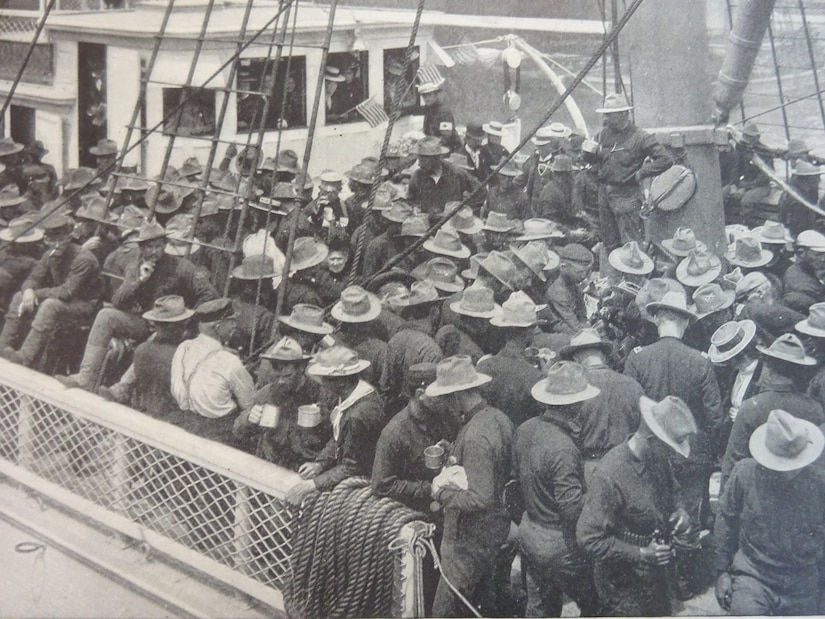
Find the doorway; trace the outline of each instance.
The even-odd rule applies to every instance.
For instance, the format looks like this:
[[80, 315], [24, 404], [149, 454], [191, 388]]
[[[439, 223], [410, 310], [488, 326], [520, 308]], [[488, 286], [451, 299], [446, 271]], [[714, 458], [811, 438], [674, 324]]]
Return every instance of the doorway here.
[[89, 152], [89, 148], [96, 145], [98, 141], [107, 137], [106, 49], [105, 45], [80, 42], [78, 46], [78, 140], [80, 165], [94, 168], [96, 164], [95, 157]]

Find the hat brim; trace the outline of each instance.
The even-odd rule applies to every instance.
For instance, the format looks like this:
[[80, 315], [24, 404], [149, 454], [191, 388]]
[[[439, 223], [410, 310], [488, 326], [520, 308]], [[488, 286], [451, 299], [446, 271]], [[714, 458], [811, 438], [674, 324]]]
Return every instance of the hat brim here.
[[639, 275], [645, 275], [651, 273], [654, 269], [654, 264], [652, 259], [645, 255], [641, 255], [643, 266], [636, 268], [622, 263], [617, 252], [623, 248], [618, 248], [610, 253], [608, 257], [609, 264], [616, 270], [623, 273]]
[[697, 287], [713, 282], [721, 273], [722, 269], [721, 262], [717, 265], [711, 268], [709, 271], [698, 276], [692, 276], [687, 273], [687, 259], [678, 264], [676, 270], [676, 277], [679, 282], [690, 287]]
[[820, 429], [809, 421], [797, 418], [797, 422], [805, 426], [809, 441], [801, 452], [790, 458], [783, 457], [773, 453], [766, 447], [767, 423], [763, 424], [752, 432], [749, 442], [749, 450], [751, 455], [757, 463], [768, 469], [781, 472], [797, 470], [806, 467], [817, 460], [825, 447], [825, 437]]
[[721, 294], [721, 305], [707, 312], [699, 312], [695, 302], [693, 305], [689, 306], [692, 312], [696, 315], [697, 319], [701, 319], [715, 312], [721, 311], [732, 306], [734, 302], [736, 294], [733, 290], [722, 289]]
[[438, 385], [436, 381], [428, 385], [425, 389], [426, 396], [435, 397], [440, 396], [476, 388], [491, 381], [492, 377], [486, 374], [478, 373], [475, 379], [469, 383], [463, 383], [456, 385], [444, 386]]
[[658, 301], [645, 304], [645, 309], [652, 318], [657, 310], [666, 309], [683, 315], [687, 317], [691, 320], [697, 320], [697, 315], [688, 309], [672, 305]]
[[482, 231], [483, 227], [483, 221], [475, 217], [471, 226], [461, 228], [457, 228], [453, 224], [453, 229], [460, 233], [468, 235], [473, 235], [477, 234]]
[[725, 257], [728, 262], [732, 265], [744, 268], [758, 268], [767, 265], [772, 260], [774, 255], [772, 251], [764, 249], [761, 250], [759, 261], [751, 262], [744, 262], [736, 258], [735, 254], [732, 252], [726, 252]]
[[431, 282], [436, 289], [444, 292], [455, 293], [463, 291], [465, 287], [463, 280], [457, 275], [453, 283], [436, 281], [428, 278], [424, 278]]
[[[825, 329], [820, 329], [815, 327], [811, 325], [808, 318], [795, 324], [795, 329], [801, 333], [814, 337], [821, 338], [825, 338]], [[0, 233], [0, 238], [2, 238], [2, 233]]]
[[366, 368], [370, 366], [370, 361], [366, 360], [360, 360], [351, 366], [330, 368], [330, 367], [310, 363], [306, 371], [308, 375], [324, 377], [344, 377], [362, 373]]
[[768, 244], [785, 245], [785, 244], [793, 241], [792, 237], [786, 230], [782, 239], [771, 237], [766, 237], [764, 234], [764, 226], [758, 226], [752, 230], [752, 234], [763, 244]]
[[500, 232], [505, 233], [510, 232], [514, 232], [516, 229], [516, 225], [514, 224], [506, 228], [501, 228], [489, 226], [485, 223], [482, 227], [482, 231]]
[[607, 114], [614, 113], [631, 111], [634, 107], [630, 105], [625, 105], [612, 108], [598, 108], [594, 111], [600, 114]]
[[28, 243], [37, 242], [43, 239], [44, 235], [44, 231], [38, 228], [34, 228], [19, 236], [15, 236], [13, 231], [7, 228], [0, 231], [0, 240], [15, 243]]
[[708, 358], [713, 363], [723, 363], [733, 358], [741, 352], [752, 342], [756, 332], [756, 324], [751, 320], [739, 322], [745, 333], [744, 337], [737, 345], [730, 349], [721, 353], [715, 346], [711, 345], [708, 351]]
[[419, 94], [428, 94], [434, 92], [440, 91], [445, 83], [447, 78], [443, 78], [437, 82], [417, 85], [416, 88]]
[[559, 359], [564, 360], [572, 360], [575, 353], [583, 350], [594, 349], [598, 349], [608, 355], [613, 349], [612, 343], [604, 341], [599, 341], [595, 342], [574, 345], [572, 344], [565, 346], [559, 350], [558, 355]]
[[483, 271], [493, 277], [497, 281], [511, 291], [514, 291], [513, 285], [511, 282], [503, 280], [499, 275], [493, 272], [486, 268], [483, 264], [479, 262], [479, 272]]
[[538, 323], [538, 319], [527, 322], [515, 322], [505, 321], [503, 313], [490, 318], [490, 325], [501, 328], [528, 328], [536, 326]]
[[0, 157], [2, 157], [10, 155], [15, 154], [24, 150], [24, 145], [16, 143], [8, 150], [4, 150], [0, 153]]
[[0, 200], [0, 208], [5, 208], [19, 205], [23, 203], [27, 200], [24, 196], [20, 196], [10, 199]]
[[294, 262], [290, 265], [290, 269], [292, 272], [304, 270], [321, 264], [327, 258], [329, 251], [327, 247], [323, 247], [313, 256], [301, 262]]
[[549, 405], [566, 405], [589, 400], [599, 395], [602, 390], [592, 385], [588, 384], [584, 390], [575, 393], [567, 394], [557, 394], [546, 391], [549, 385], [549, 378], [544, 378], [532, 386], [531, 391], [532, 398], [541, 403]]
[[656, 402], [645, 396], [641, 396], [639, 404], [642, 419], [655, 436], [661, 440], [684, 458], [688, 458], [690, 454], [690, 441], [687, 437], [680, 443], [675, 442], [668, 434], [655, 417], [652, 410]]
[[357, 315], [350, 314], [345, 312], [340, 300], [331, 308], [330, 313], [331, 317], [340, 322], [345, 323], [363, 323], [372, 321], [378, 318], [381, 312], [381, 305], [377, 298], [370, 300], [370, 308], [366, 313]]
[[673, 246], [673, 239], [664, 239], [660, 243], [668, 253], [681, 258], [687, 257], [691, 251], [695, 249], [703, 251], [707, 251], [707, 245], [699, 241], [696, 242], [696, 246], [685, 250], [678, 249]]
[[187, 309], [181, 314], [170, 317], [169, 316], [163, 317], [157, 316], [154, 309], [143, 313], [141, 317], [147, 321], [169, 323], [180, 322], [189, 319], [195, 315], [195, 310]]
[[426, 250], [436, 254], [443, 255], [460, 259], [465, 259], [470, 257], [471, 253], [470, 249], [466, 246], [462, 244], [461, 249], [454, 251], [434, 245], [433, 240], [431, 239], [424, 242], [422, 247]]
[[541, 240], [551, 238], [564, 238], [565, 234], [560, 230], [555, 230], [545, 233], [536, 233], [524, 234], [517, 237], [513, 240], [520, 241], [524, 241]]
[[478, 318], [491, 319], [501, 314], [502, 310], [501, 306], [497, 304], [494, 304], [494, 308], [488, 311], [481, 312], [469, 310], [461, 307], [461, 300], [450, 303], [449, 306], [450, 310], [457, 314], [472, 317]]
[[420, 150], [416, 149], [414, 154], [417, 156], [441, 157], [449, 152], [449, 148], [443, 146], [439, 146], [439, 152], [437, 153], [421, 152]]
[[769, 357], [797, 365], [804, 366], [813, 366], [817, 364], [816, 359], [808, 355], [804, 355], [802, 359], [792, 357], [778, 353], [769, 349], [769, 347], [763, 346], [757, 346], [757, 350], [761, 353]]
[[503, 127], [500, 129], [493, 129], [489, 123], [482, 124], [482, 129], [483, 133], [490, 135], [499, 136], [503, 136]]
[[274, 278], [282, 275], [282, 273], [273, 271], [257, 275], [251, 275], [244, 273], [242, 265], [234, 268], [232, 272], [232, 278], [245, 281], [254, 281]]
[[92, 146], [94, 147], [89, 148], [89, 153], [96, 156], [110, 156], [119, 154], [117, 150], [103, 149], [98, 148], [97, 146]]
[[320, 335], [327, 335], [332, 333], [334, 329], [331, 325], [325, 322], [318, 326], [301, 323], [292, 320], [291, 316], [284, 316], [279, 319], [281, 323], [285, 324], [294, 329], [305, 332]]

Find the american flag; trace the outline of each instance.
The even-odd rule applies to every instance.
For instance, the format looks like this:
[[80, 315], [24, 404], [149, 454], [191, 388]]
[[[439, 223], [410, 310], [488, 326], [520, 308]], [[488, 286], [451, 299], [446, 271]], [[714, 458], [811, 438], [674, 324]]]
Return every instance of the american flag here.
[[355, 109], [369, 124], [373, 128], [374, 128], [385, 122], [389, 122], [389, 117], [381, 105], [372, 96], [370, 98], [357, 105]]
[[420, 85], [429, 84], [439, 84], [445, 81], [436, 65], [426, 65], [419, 68], [417, 72], [417, 77]]

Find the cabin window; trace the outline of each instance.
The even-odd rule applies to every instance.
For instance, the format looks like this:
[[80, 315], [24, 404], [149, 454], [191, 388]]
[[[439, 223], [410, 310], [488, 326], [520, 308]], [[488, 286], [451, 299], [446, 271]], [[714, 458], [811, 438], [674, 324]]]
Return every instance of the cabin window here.
[[325, 99], [326, 125], [356, 122], [362, 120], [355, 107], [369, 98], [369, 92], [367, 79], [369, 62], [367, 52], [329, 53], [325, 73]]
[[[188, 88], [163, 88], [163, 95], [164, 133], [180, 136], [198, 136], [213, 135], [215, 131], [216, 105], [216, 90], [205, 88], [190, 87]], [[182, 96], [186, 101], [181, 105]]]
[[273, 130], [307, 126], [306, 83], [306, 58], [300, 55], [280, 59], [276, 72], [274, 60], [258, 59], [241, 59], [238, 72], [237, 115], [237, 133], [257, 131], [260, 126], [260, 119], [265, 107], [265, 94], [273, 94], [268, 108], [264, 125], [264, 130]]
[[419, 67], [419, 53], [417, 45], [413, 50], [412, 58], [405, 73], [403, 69], [406, 48], [384, 49], [383, 69], [384, 73], [384, 106], [388, 114], [391, 112], [396, 101], [400, 101], [399, 110], [402, 114], [406, 112], [414, 112], [418, 105], [418, 95], [414, 84], [416, 73]]

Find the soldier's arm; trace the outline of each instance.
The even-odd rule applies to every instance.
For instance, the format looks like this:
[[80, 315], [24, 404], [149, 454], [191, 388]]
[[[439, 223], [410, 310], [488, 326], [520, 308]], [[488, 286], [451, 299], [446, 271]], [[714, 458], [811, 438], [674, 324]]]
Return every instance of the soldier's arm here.
[[494, 465], [495, 451], [487, 437], [474, 437], [465, 441], [462, 456], [461, 465], [465, 470], [469, 487], [465, 490], [460, 490], [453, 488], [444, 488], [436, 498], [445, 506], [465, 512], [475, 512], [488, 510], [493, 508], [499, 503], [500, 498], [496, 496], [495, 485], [495, 469]]
[[719, 502], [714, 528], [714, 553], [713, 564], [718, 574], [728, 570], [738, 549], [739, 540], [740, 518], [743, 505], [744, 489], [742, 476], [745, 472], [746, 462], [741, 462], [734, 469], [730, 479], [725, 487]]
[[639, 178], [645, 178], [658, 175], [671, 167], [674, 163], [673, 159], [663, 145], [653, 136], [649, 134], [645, 134], [642, 143], [645, 159], [639, 171]]
[[624, 560], [636, 563], [641, 562], [641, 548], [616, 538], [611, 532], [618, 529], [618, 516], [622, 506], [620, 495], [612, 485], [597, 473], [592, 479], [576, 529], [576, 534], [579, 545], [595, 559], [606, 561], [613, 560]]
[[431, 493], [431, 482], [422, 480], [406, 480], [401, 477], [401, 463], [409, 460], [412, 456], [406, 453], [402, 445], [395, 444], [392, 436], [385, 430], [381, 435], [378, 442], [372, 470], [372, 486], [374, 494], [378, 496], [393, 498], [402, 502], [417, 501], [430, 498]]

